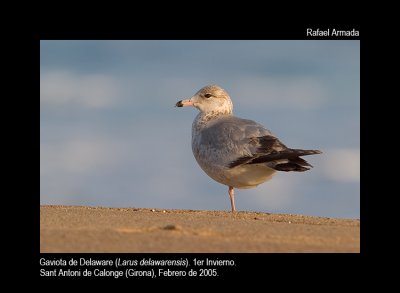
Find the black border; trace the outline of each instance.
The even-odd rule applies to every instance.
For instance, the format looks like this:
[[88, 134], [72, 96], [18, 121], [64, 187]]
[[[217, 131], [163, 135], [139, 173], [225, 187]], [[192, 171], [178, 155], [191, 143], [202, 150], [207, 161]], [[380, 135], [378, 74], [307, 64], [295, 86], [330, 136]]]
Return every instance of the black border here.
[[[34, 90], [39, 100], [26, 98], [28, 105], [24, 107], [25, 115], [29, 120], [24, 126], [25, 139], [29, 140], [30, 153], [23, 152], [24, 157], [30, 168], [25, 174], [34, 178], [26, 194], [29, 219], [33, 219], [24, 231], [28, 231], [29, 244], [28, 249], [33, 270], [29, 273], [39, 277], [43, 282], [47, 278], [40, 278], [39, 273], [40, 266], [39, 259], [43, 257], [52, 259], [78, 257], [82, 254], [60, 253], [40, 253], [40, 214], [37, 207], [40, 206], [40, 173], [37, 179], [35, 175], [40, 164], [40, 160], [36, 157], [40, 150], [40, 74], [40, 40], [129, 40], [133, 39], [150, 40], [154, 39], [161, 40], [287, 40], [360, 40], [364, 32], [359, 24], [315, 24], [311, 23], [292, 26], [272, 25], [260, 31], [234, 32], [229, 31], [204, 33], [193, 32], [189, 35], [182, 32], [134, 32], [128, 29], [115, 31], [107, 30], [92, 32], [78, 30], [62, 32], [47, 29], [30, 35], [28, 43], [29, 47], [28, 64], [28, 79], [27, 88]], [[326, 272], [332, 272], [335, 267], [333, 264], [345, 261], [346, 265], [341, 266], [340, 274], [343, 280], [354, 275], [354, 271], [360, 268], [360, 259], [362, 255], [369, 251], [363, 241], [361, 254], [305, 254], [233, 253], [221, 254], [209, 253], [191, 254], [145, 253], [123, 254], [93, 253], [83, 254], [85, 258], [114, 258], [118, 256], [125, 258], [162, 258], [187, 257], [192, 258], [197, 256], [201, 258], [234, 258], [238, 265], [235, 270], [228, 270], [218, 279], [223, 281], [238, 282], [244, 278], [262, 281], [267, 281], [270, 272], [274, 272], [271, 276], [279, 275], [288, 276], [288, 280], [298, 274], [303, 274], [302, 269], [305, 265], [315, 274], [313, 278]], [[332, 28], [344, 30], [357, 29], [360, 33], [360, 37], [307, 37], [305, 32], [308, 27], [321, 29]], [[364, 221], [365, 211], [362, 204], [361, 213]], [[365, 229], [361, 229], [363, 238]], [[177, 278], [168, 278], [169, 281]], [[37, 127], [35, 121], [39, 122]]]
[[[47, 30], [41, 32], [38, 37], [42, 40], [360, 40], [362, 33], [360, 25], [355, 23], [345, 24], [322, 24], [311, 23], [307, 24], [300, 24], [293, 26], [278, 24], [266, 24], [257, 30], [251, 30], [244, 32], [239, 30], [229, 29], [220, 31], [216, 30], [210, 31], [205, 30], [185, 32], [178, 30], [173, 30], [167, 33], [160, 31], [140, 31], [129, 29], [123, 29], [116, 31], [110, 31], [106, 29], [101, 31], [94, 31], [90, 32], [79, 30], [63, 32]], [[350, 31], [354, 29], [359, 32], [359, 36], [306, 36], [307, 28], [323, 30], [331, 29]]]

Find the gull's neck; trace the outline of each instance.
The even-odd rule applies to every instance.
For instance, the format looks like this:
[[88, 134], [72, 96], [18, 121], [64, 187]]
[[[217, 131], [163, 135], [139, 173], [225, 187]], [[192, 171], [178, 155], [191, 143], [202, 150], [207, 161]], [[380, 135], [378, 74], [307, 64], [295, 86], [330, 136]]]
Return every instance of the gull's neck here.
[[193, 123], [193, 131], [198, 131], [203, 128], [210, 122], [211, 122], [216, 119], [233, 115], [232, 111], [220, 112], [222, 111], [210, 111], [206, 112], [200, 112], [196, 117]]

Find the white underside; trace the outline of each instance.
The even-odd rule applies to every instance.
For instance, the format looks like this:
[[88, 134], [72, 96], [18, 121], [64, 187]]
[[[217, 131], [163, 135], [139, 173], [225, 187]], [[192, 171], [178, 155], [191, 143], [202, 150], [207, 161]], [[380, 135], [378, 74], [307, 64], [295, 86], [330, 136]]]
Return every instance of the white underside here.
[[242, 189], [254, 188], [260, 184], [265, 182], [272, 178], [276, 171], [268, 167], [264, 164], [255, 164], [251, 165], [242, 165], [231, 169], [227, 169], [222, 172], [219, 170], [206, 170], [206, 168], [202, 168], [210, 177], [220, 183], [225, 185], [230, 186], [237, 188]]

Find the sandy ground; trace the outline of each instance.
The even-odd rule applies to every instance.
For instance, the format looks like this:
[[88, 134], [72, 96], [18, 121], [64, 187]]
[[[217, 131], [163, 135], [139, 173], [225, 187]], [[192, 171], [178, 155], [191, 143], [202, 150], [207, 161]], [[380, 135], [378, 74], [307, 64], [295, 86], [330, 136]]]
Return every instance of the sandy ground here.
[[298, 215], [270, 214], [251, 212], [238, 212], [234, 214], [226, 211], [161, 210], [157, 209], [85, 207], [81, 206], [40, 206], [40, 252], [360, 252], [360, 220], [354, 220], [314, 217]]

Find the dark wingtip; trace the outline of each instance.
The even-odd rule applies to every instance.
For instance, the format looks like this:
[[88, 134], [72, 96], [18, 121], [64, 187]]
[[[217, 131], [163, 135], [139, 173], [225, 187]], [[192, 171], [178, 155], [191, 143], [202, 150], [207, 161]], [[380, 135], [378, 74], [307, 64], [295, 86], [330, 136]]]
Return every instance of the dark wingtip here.
[[178, 101], [175, 105], [175, 107], [183, 107], [183, 105], [182, 101]]
[[[310, 169], [303, 165], [295, 163], [289, 163], [291, 162], [283, 164], [278, 164], [272, 168], [278, 171], [283, 171], [287, 172], [291, 171], [302, 172], [310, 170]], [[310, 164], [306, 163], [308, 165], [306, 166], [312, 167]]]
[[322, 154], [322, 151], [318, 150], [307, 150], [297, 149], [293, 149], [294, 153], [295, 154], [299, 156], [305, 156], [309, 155]]

